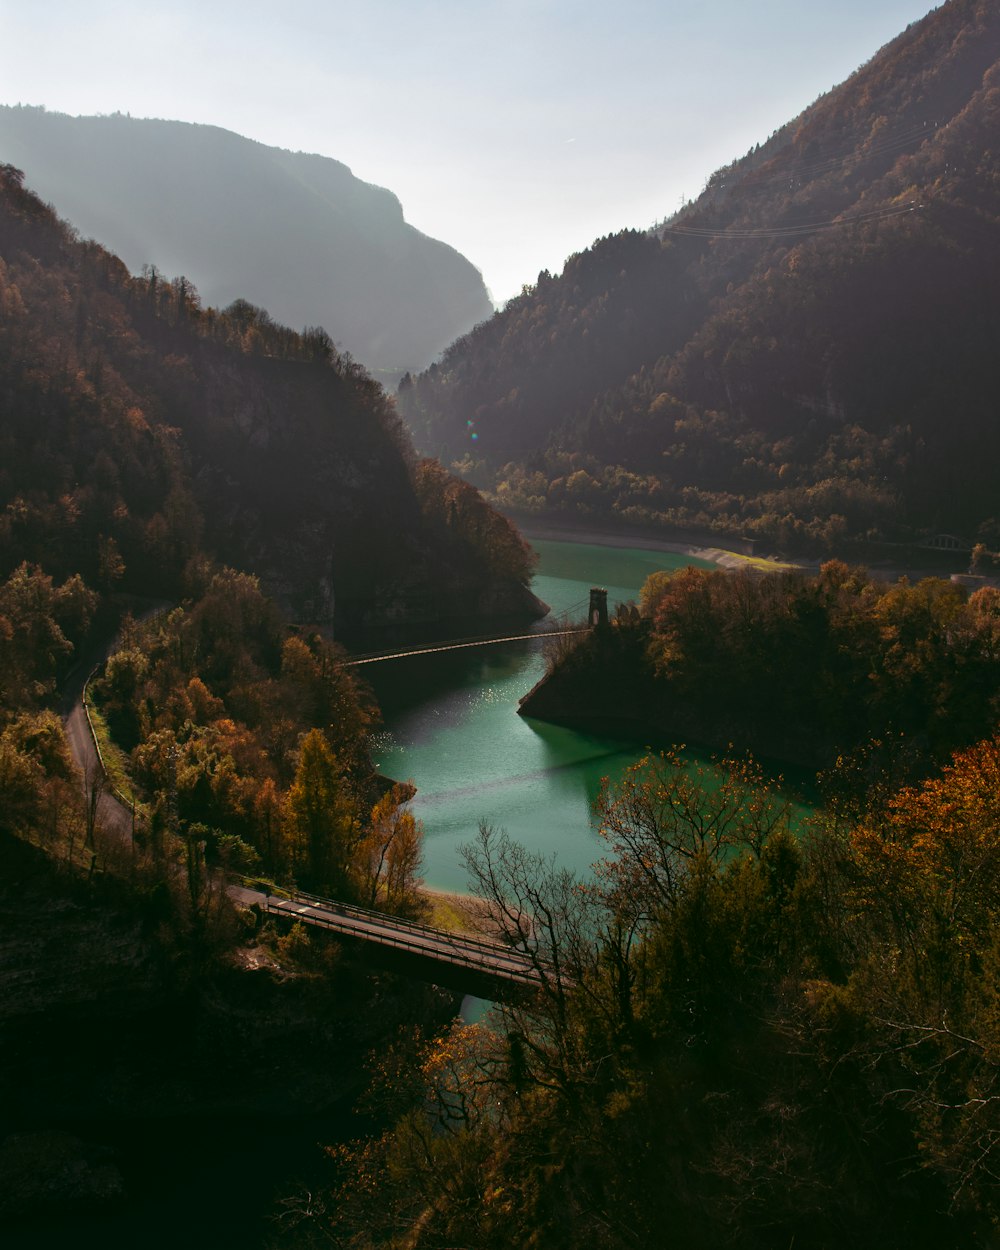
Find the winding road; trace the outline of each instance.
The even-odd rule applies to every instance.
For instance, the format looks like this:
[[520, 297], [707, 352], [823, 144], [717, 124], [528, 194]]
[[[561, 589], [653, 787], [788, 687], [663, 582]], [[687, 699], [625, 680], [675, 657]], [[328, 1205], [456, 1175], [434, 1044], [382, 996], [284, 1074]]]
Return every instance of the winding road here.
[[[526, 989], [543, 981], [545, 970], [526, 954], [485, 939], [440, 929], [301, 892], [276, 895], [246, 884], [229, 883], [226, 892], [237, 906], [332, 931], [341, 937], [384, 949], [401, 957], [400, 969], [424, 979], [450, 985], [465, 979], [471, 992], [478, 992], [484, 987]], [[82, 776], [85, 795], [89, 796], [95, 779], [100, 778], [103, 785], [96, 815], [103, 830], [130, 846], [135, 825], [132, 807], [111, 790], [86, 708], [86, 688], [90, 677], [119, 644], [117, 635], [103, 647], [84, 656], [64, 683], [61, 713], [69, 748]]]
[[[86, 688], [90, 678], [119, 645], [120, 635], [116, 634], [109, 642], [85, 653], [63, 683], [60, 713], [70, 751], [81, 775], [85, 798], [88, 800], [95, 780], [101, 787], [97, 809], [97, 821], [105, 832], [113, 835], [124, 843], [131, 844], [134, 822], [132, 807], [111, 791], [86, 707]], [[158, 606], [146, 615], [151, 615], [162, 609]]]

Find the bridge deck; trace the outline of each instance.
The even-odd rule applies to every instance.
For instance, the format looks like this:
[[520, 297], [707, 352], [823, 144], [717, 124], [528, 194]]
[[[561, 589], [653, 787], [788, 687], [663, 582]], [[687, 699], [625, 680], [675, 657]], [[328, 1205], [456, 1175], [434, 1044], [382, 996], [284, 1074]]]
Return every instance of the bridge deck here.
[[242, 886], [230, 886], [231, 897], [246, 905], [257, 905], [264, 912], [330, 930], [350, 938], [383, 947], [399, 950], [452, 969], [466, 970], [478, 976], [525, 987], [541, 984], [541, 974], [528, 956], [509, 947], [477, 937], [439, 929], [300, 892], [287, 898], [271, 895]]
[[367, 653], [341, 661], [338, 667], [351, 667], [390, 660], [502, 643], [536, 640], [552, 637], [560, 637], [590, 632], [588, 625], [563, 629], [546, 629], [510, 636], [494, 636], [455, 640], [445, 643], [432, 644], [385, 652]]

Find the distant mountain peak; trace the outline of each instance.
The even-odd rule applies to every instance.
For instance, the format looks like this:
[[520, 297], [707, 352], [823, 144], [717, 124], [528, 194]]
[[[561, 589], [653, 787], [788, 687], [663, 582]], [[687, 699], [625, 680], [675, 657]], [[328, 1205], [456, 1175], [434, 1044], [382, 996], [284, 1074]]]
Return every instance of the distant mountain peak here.
[[400, 201], [391, 191], [358, 180], [346, 164], [326, 156], [271, 147], [216, 126], [116, 114], [72, 117], [37, 107], [0, 107], [0, 159], [25, 170], [26, 185], [51, 202], [82, 233], [113, 249], [135, 273], [150, 263], [169, 275], [184, 274], [196, 285], [205, 303], [223, 308], [238, 297], [266, 307], [278, 319], [293, 326], [322, 325], [340, 345], [376, 373], [424, 368], [448, 343], [494, 311], [481, 276], [464, 256], [406, 223]]

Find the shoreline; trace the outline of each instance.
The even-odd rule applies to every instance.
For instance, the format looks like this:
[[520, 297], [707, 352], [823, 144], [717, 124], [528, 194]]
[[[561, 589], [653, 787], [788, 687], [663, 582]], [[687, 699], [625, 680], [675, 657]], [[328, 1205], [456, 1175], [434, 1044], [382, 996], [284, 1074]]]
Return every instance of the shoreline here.
[[[921, 566], [902, 567], [893, 563], [860, 563], [851, 555], [829, 554], [822, 558], [797, 558], [778, 555], [746, 555], [729, 548], [663, 539], [650, 532], [633, 535], [587, 528], [577, 529], [528, 520], [523, 522], [510, 518], [526, 540], [574, 542], [602, 547], [666, 552], [699, 558], [730, 571], [747, 568], [769, 571], [797, 571], [809, 574], [816, 574], [825, 560], [840, 559], [852, 566], [861, 568], [880, 581], [893, 583], [905, 576], [914, 582], [926, 578], [954, 579], [968, 577], [966, 573], [955, 573], [946, 568]], [[1000, 579], [983, 578], [983, 584], [998, 584]]]
[[429, 905], [431, 912], [430, 922], [433, 926], [490, 938], [491, 934], [485, 904], [474, 894], [420, 884], [419, 892]]
[[728, 569], [748, 567], [770, 568], [775, 570], [790, 569], [815, 570], [819, 564], [814, 561], [794, 561], [773, 556], [754, 556], [744, 555], [727, 548], [701, 546], [696, 544], [672, 541], [649, 535], [629, 535], [621, 533], [611, 533], [594, 529], [572, 529], [538, 523], [515, 522], [520, 532], [529, 542], [539, 541], [571, 542], [611, 548], [659, 551], [702, 559]]

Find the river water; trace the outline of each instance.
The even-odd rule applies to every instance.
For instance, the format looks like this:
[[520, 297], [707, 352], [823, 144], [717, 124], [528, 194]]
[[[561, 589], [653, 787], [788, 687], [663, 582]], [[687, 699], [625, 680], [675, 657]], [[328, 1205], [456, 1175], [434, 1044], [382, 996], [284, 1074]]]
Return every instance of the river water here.
[[[592, 805], [604, 776], [617, 777], [643, 753], [640, 745], [554, 726], [517, 716], [518, 701], [544, 673], [543, 641], [530, 641], [415, 657], [367, 666], [365, 673], [383, 709], [384, 729], [374, 741], [375, 763], [387, 776], [412, 780], [418, 789], [413, 808], [425, 831], [424, 878], [429, 887], [462, 892], [468, 885], [459, 848], [475, 838], [481, 820], [503, 828], [530, 849], [556, 857], [560, 865], [585, 874], [603, 851], [593, 823]], [[541, 560], [532, 590], [558, 615], [568, 611], [578, 620], [585, 619], [591, 585], [606, 586], [612, 612], [616, 603], [636, 599], [647, 575], [656, 570], [693, 564], [714, 568], [705, 561], [674, 553], [556, 541], [534, 541]]]

